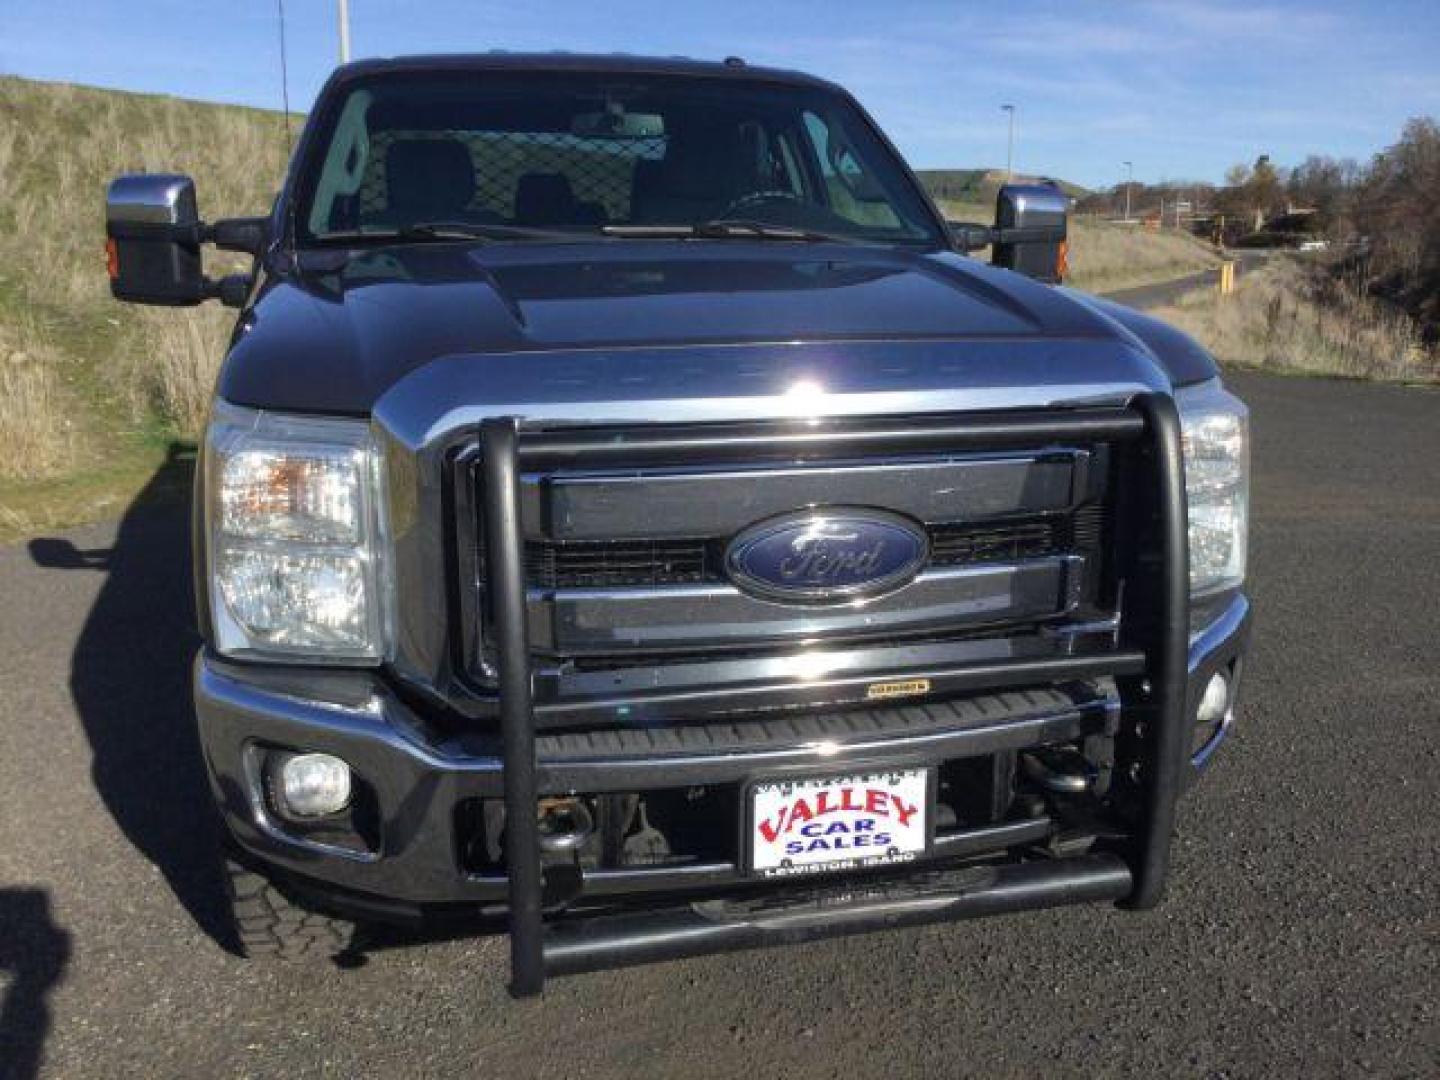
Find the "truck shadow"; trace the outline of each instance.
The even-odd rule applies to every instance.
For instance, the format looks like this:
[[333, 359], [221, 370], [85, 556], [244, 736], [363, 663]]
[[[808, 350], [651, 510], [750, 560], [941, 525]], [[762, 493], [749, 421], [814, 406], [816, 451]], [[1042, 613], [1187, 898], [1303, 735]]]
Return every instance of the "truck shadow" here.
[[189, 682], [191, 661], [199, 644], [194, 621], [187, 493], [194, 473], [194, 448], [174, 443], [167, 458], [121, 519], [112, 548], [82, 550], [65, 538], [36, 538], [29, 545], [34, 562], [47, 568], [105, 573], [105, 581], [81, 631], [71, 662], [71, 694], [92, 750], [92, 779], [99, 796], [127, 839], [155, 866], [196, 924], [226, 949], [234, 950], [217, 851], [221, 827], [208, 787], [194, 722]]
[[0, 973], [6, 985], [0, 1005], [0, 1077], [4, 1080], [27, 1080], [38, 1075], [45, 1041], [52, 1025], [48, 994], [62, 980], [70, 954], [70, 934], [54, 924], [48, 891], [34, 887], [0, 887]]

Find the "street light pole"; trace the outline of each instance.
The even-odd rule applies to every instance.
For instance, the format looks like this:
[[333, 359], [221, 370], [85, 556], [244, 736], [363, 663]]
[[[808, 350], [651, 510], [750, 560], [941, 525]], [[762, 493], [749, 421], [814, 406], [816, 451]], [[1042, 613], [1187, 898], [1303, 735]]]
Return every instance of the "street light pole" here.
[[1008, 185], [1013, 179], [1013, 156], [1015, 115], [1016, 107], [1012, 104], [1001, 105], [1001, 110], [1007, 112], [1009, 119], [1008, 128], [1006, 181]]
[[351, 53], [348, 4], [348, 0], [338, 0], [338, 17], [340, 60], [341, 64], [349, 62]]
[[1125, 195], [1125, 210], [1124, 219], [1128, 224], [1131, 214], [1131, 189], [1133, 185], [1133, 164], [1130, 160], [1122, 163], [1127, 169], [1127, 179]]

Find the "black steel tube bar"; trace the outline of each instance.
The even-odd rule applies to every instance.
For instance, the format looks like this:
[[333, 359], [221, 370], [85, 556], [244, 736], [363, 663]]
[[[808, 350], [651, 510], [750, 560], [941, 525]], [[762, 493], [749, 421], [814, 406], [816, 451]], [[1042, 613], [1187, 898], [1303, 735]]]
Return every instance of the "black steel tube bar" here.
[[536, 755], [520, 517], [517, 460], [517, 423], [510, 418], [493, 418], [482, 423], [483, 512], [487, 547], [488, 585], [498, 657], [500, 713], [504, 761], [505, 855], [508, 874], [511, 992], [518, 997], [540, 994], [544, 982], [542, 900], [542, 874], [537, 813]]
[[618, 459], [628, 465], [658, 461], [686, 463], [726, 458], [783, 457], [811, 454], [837, 455], [959, 450], [978, 447], [992, 448], [1059, 440], [1124, 441], [1144, 434], [1144, 419], [1129, 409], [1099, 409], [1062, 413], [1016, 413], [961, 419], [922, 418], [879, 425], [825, 421], [816, 426], [695, 426], [688, 430], [662, 427], [655, 431], [566, 430], [525, 436], [520, 447], [523, 465], [605, 464]]
[[1173, 400], [1161, 395], [1143, 395], [1134, 404], [1145, 419], [1154, 456], [1155, 492], [1161, 521], [1156, 616], [1151, 627], [1152, 641], [1146, 644], [1151, 724], [1142, 741], [1142, 813], [1135, 845], [1135, 888], [1126, 905], [1139, 910], [1155, 906], [1162, 898], [1184, 765], [1187, 754], [1187, 701], [1189, 610], [1188, 523], [1179, 419]]
[[[481, 427], [486, 564], [500, 685], [513, 994], [539, 994], [546, 976], [669, 958], [1067, 903], [1124, 898], [1133, 906], [1148, 906], [1158, 900], [1166, 866], [1184, 748], [1188, 571], [1186, 559], [1186, 517], [1178, 416], [1170, 398], [1143, 394], [1129, 408], [896, 421], [822, 424], [816, 428], [740, 425], [624, 431], [582, 430], [524, 434], [514, 418], [488, 418]], [[532, 669], [528, 638], [518, 480], [521, 468], [535, 463], [694, 462], [726, 458], [939, 451], [1081, 439], [1128, 441], [1144, 435], [1153, 440], [1161, 529], [1162, 591], [1154, 640], [1145, 644], [1146, 670], [1154, 687], [1156, 727], [1144, 740], [1146, 818], [1130, 861], [1111, 855], [997, 866], [990, 880], [945, 892], [900, 886], [895, 897], [820, 920], [714, 919], [686, 907], [641, 915], [594, 917], [545, 928], [541, 907], [543, 881], [536, 814], [537, 774]]]
[[640, 915], [601, 916], [559, 924], [548, 934], [545, 959], [547, 974], [563, 975], [642, 964], [684, 957], [777, 945], [906, 926], [928, 924], [1057, 905], [1120, 899], [1131, 890], [1131, 872], [1123, 860], [1114, 855], [1090, 855], [1071, 859], [1038, 861], [997, 866], [988, 881], [947, 893], [919, 885], [907, 894], [903, 884], [887, 899], [853, 905], [849, 910], [832, 908], [808, 918], [804, 912], [724, 918], [709, 917], [688, 906]]
[[[951, 694], [1117, 674], [1135, 674], [1144, 670], [1146, 657], [1142, 651], [1128, 649], [1090, 655], [1035, 657], [985, 661], [951, 667], [909, 668], [883, 677], [929, 679], [934, 692]], [[691, 703], [702, 704], [714, 694], [703, 690], [688, 689], [667, 691], [639, 692], [544, 703], [536, 707], [541, 728], [571, 727], [596, 717], [612, 723], [616, 708], [628, 706], [683, 714]], [[800, 705], [817, 700], [864, 704], [864, 689], [881, 676], [872, 671], [861, 674], [817, 679], [800, 684], [781, 681], [733, 687], [726, 692], [727, 707], [743, 709], [748, 705], [756, 710], [783, 705]]]

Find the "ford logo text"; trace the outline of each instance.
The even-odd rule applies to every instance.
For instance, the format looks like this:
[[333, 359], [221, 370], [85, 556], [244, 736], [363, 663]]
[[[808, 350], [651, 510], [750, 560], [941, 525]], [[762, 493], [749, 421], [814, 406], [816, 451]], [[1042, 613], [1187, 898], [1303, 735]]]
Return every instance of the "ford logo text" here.
[[792, 513], [757, 523], [738, 534], [727, 548], [726, 571], [738, 588], [763, 599], [807, 603], [837, 603], [874, 596], [898, 588], [912, 579], [928, 559], [928, 538], [919, 524], [904, 517], [883, 511], [858, 508], [833, 508]]

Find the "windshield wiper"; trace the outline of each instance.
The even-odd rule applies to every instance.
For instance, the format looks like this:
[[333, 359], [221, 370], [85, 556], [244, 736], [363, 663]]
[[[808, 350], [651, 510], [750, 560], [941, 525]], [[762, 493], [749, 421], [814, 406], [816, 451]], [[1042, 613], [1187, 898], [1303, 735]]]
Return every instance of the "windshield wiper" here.
[[619, 225], [603, 226], [600, 231], [607, 236], [624, 238], [687, 239], [750, 239], [801, 242], [828, 242], [851, 243], [864, 242], [852, 237], [802, 228], [771, 224], [745, 219], [716, 219], [692, 225]]
[[821, 231], [741, 219], [716, 219], [695, 224], [619, 225], [601, 226], [598, 231], [567, 231], [501, 224], [440, 221], [411, 223], [403, 226], [332, 231], [316, 237], [319, 242], [332, 245], [421, 241], [555, 240], [570, 241], [601, 238], [622, 239], [748, 239], [770, 241], [864, 243], [861, 239]]
[[570, 240], [582, 238], [585, 234], [529, 227], [498, 224], [457, 222], [417, 222], [398, 227], [374, 228], [334, 231], [317, 236], [318, 240], [327, 243], [366, 243], [370, 242], [391, 243], [398, 241], [452, 241], [459, 240], [476, 241], [516, 239], [561, 239]]

